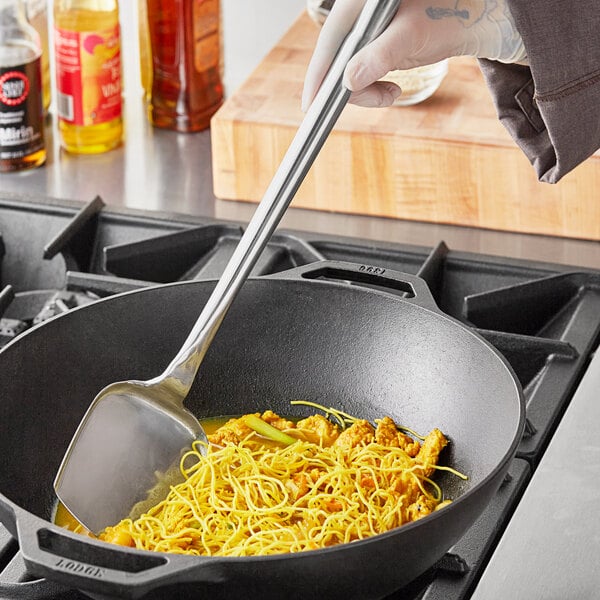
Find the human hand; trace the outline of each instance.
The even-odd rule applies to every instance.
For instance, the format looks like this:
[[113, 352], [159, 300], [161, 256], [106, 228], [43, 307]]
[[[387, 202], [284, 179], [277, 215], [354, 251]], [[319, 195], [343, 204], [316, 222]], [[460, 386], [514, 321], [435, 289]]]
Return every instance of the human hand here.
[[[522, 61], [527, 55], [505, 0], [437, 0], [438, 4], [432, 5], [430, 0], [404, 0], [388, 28], [377, 38], [362, 49], [349, 61], [344, 74], [344, 85], [352, 91], [350, 102], [363, 106], [389, 106], [402, 92], [395, 84], [379, 80], [390, 71], [408, 69], [434, 63], [449, 57], [464, 55], [510, 63]], [[340, 45], [352, 27], [366, 0], [337, 0], [323, 26], [306, 74], [301, 107], [306, 110], [314, 97]]]

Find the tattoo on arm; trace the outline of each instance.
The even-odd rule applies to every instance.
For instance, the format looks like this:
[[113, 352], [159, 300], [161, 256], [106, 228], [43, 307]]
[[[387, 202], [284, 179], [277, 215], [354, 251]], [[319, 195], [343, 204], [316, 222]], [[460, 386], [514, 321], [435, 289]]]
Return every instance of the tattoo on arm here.
[[426, 14], [433, 20], [440, 20], [444, 18], [455, 17], [460, 19], [469, 20], [469, 10], [459, 10], [455, 8], [453, 9], [441, 7], [428, 7], [426, 10]]
[[455, 0], [453, 8], [441, 6], [429, 6], [425, 11], [428, 17], [433, 20], [440, 20], [450, 18], [457, 18], [465, 28], [471, 27], [481, 20], [487, 14], [491, 13], [497, 7], [497, 0], [484, 0], [482, 8], [474, 13], [468, 8], [474, 3], [465, 2], [465, 0]]

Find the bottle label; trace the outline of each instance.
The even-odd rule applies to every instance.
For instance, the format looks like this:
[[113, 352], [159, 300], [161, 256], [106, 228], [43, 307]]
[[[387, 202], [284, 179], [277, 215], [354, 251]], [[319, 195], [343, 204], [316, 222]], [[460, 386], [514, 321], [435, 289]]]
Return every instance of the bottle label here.
[[195, 43], [194, 60], [194, 64], [196, 71], [203, 72], [211, 68], [215, 68], [219, 65], [220, 55], [220, 40], [219, 42], [220, 17], [219, 0], [195, 0], [193, 4], [193, 23], [194, 27], [193, 32]]
[[86, 32], [78, 32], [55, 28], [56, 75], [57, 85], [57, 110], [60, 118], [72, 124], [85, 126], [105, 123], [121, 116], [122, 105], [121, 92], [121, 66], [119, 25], [102, 31]]
[[0, 68], [0, 160], [10, 160], [23, 158], [44, 148], [43, 120], [43, 109], [41, 91], [41, 62], [38, 58], [33, 61], [16, 67]]

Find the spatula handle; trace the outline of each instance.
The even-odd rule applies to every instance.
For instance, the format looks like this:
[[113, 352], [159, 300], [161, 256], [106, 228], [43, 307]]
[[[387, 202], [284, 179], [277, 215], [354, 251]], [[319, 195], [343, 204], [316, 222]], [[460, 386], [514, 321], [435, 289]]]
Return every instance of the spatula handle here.
[[348, 100], [350, 92], [342, 83], [343, 73], [348, 62], [356, 52], [379, 35], [387, 26], [398, 9], [401, 0], [368, 0], [354, 26], [342, 44], [315, 98], [308, 110], [295, 136], [223, 273], [183, 346], [162, 375], [157, 379], [169, 384], [177, 395], [183, 399], [189, 391], [203, 358], [229, 307], [251, 271], [294, 196]]

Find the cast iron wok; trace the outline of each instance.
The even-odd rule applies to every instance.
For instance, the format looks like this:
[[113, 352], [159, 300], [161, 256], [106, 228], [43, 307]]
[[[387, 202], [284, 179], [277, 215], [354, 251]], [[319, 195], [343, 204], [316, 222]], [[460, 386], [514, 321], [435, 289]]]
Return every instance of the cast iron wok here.
[[0, 351], [0, 450], [5, 462], [0, 474], [0, 520], [18, 540], [28, 571], [94, 595], [136, 598], [380, 598], [403, 586], [436, 562], [473, 523], [503, 480], [524, 428], [524, 405], [521, 391], [508, 364], [484, 340], [437, 309], [422, 279], [375, 267], [345, 263], [320, 262], [272, 277], [247, 281], [210, 348], [186, 404], [199, 417], [260, 411], [269, 408], [283, 414], [308, 414], [306, 408], [289, 406], [290, 399], [307, 399], [372, 420], [387, 415], [419, 432], [438, 427], [451, 439], [444, 461], [470, 476], [465, 482], [444, 474], [440, 482], [454, 502], [446, 508], [416, 522], [369, 539], [315, 551], [266, 557], [192, 557], [151, 553], [113, 546], [68, 533], [50, 522], [53, 504], [52, 481], [69, 441], [95, 393], [110, 381], [134, 374], [141, 379], [160, 370], [179, 347], [215, 282], [191, 282], [166, 285], [116, 296], [69, 312], [32, 330]]

